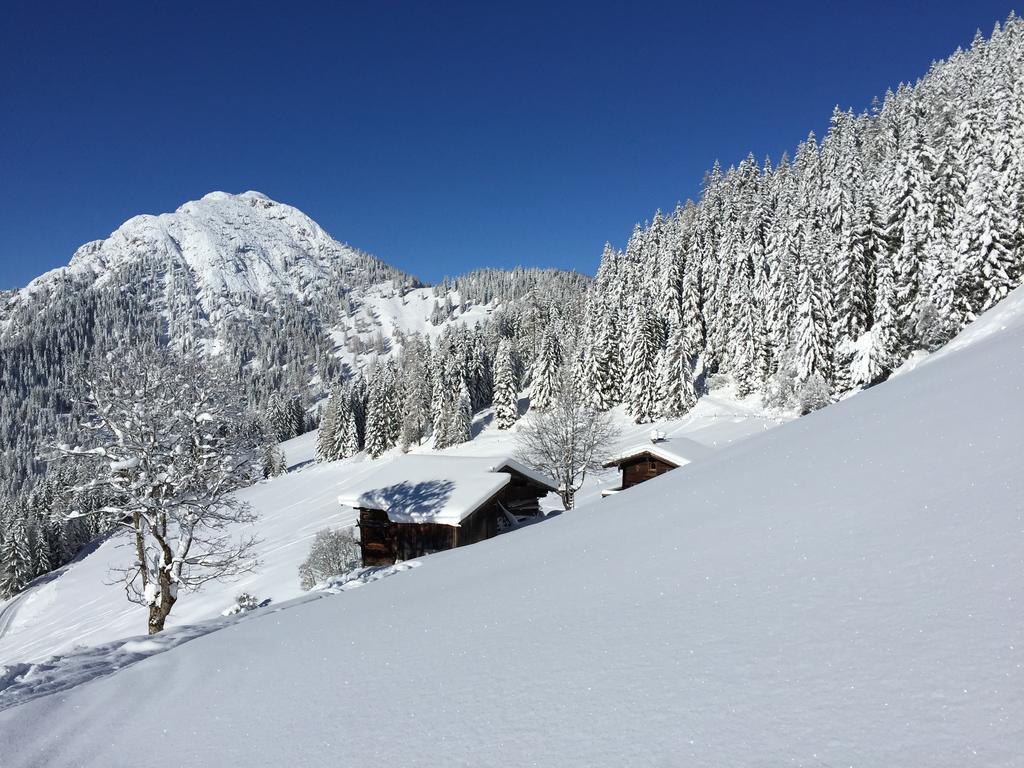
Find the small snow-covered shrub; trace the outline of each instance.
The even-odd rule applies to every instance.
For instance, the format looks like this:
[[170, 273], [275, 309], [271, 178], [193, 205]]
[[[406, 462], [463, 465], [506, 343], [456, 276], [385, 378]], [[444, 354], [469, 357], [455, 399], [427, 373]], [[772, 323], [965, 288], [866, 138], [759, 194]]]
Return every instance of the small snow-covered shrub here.
[[802, 415], [819, 409], [831, 403], [831, 397], [828, 385], [820, 374], [813, 374], [800, 384], [797, 393], [799, 407]]
[[948, 318], [939, 311], [932, 302], [927, 301], [922, 306], [916, 317], [915, 326], [915, 332], [922, 348], [928, 352], [932, 352], [938, 349], [951, 339], [955, 333], [955, 328]]
[[301, 589], [308, 590], [332, 576], [336, 576], [355, 569], [361, 565], [361, 556], [359, 544], [354, 537], [352, 528], [343, 529], [323, 529], [316, 534], [308, 557], [299, 567]]
[[783, 368], [768, 378], [765, 387], [763, 402], [766, 407], [782, 410], [789, 408], [794, 403], [796, 385], [795, 384], [795, 375], [791, 369]]
[[229, 616], [250, 611], [256, 609], [260, 604], [260, 600], [246, 591], [237, 595], [235, 604], [223, 612], [222, 615]]
[[732, 383], [732, 378], [729, 374], [719, 373], [709, 374], [706, 378], [706, 388], [709, 393], [722, 389], [728, 386]]

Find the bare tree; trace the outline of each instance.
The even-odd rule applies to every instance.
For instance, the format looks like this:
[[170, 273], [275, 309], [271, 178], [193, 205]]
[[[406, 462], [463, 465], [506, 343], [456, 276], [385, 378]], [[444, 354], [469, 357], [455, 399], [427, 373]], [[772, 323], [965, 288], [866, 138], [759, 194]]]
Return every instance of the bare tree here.
[[559, 490], [565, 509], [573, 508], [575, 494], [582, 485], [588, 472], [599, 470], [608, 447], [618, 436], [619, 432], [610, 415], [594, 408], [564, 370], [557, 380], [557, 386], [546, 409], [542, 411], [531, 410], [522, 422], [516, 454], [519, 459], [558, 480]]
[[316, 534], [308, 557], [299, 567], [300, 582], [302, 590], [309, 590], [329, 577], [344, 574], [359, 567], [361, 563], [361, 551], [358, 543], [354, 537], [352, 528], [348, 528], [333, 530], [325, 527]]
[[131, 353], [124, 359], [107, 359], [88, 379], [85, 402], [89, 412], [90, 447], [59, 446], [59, 454], [94, 463], [95, 480], [71, 491], [104, 486], [115, 501], [89, 514], [111, 514], [130, 535], [136, 559], [129, 567], [115, 571], [130, 600], [148, 608], [148, 633], [160, 633], [182, 589], [195, 591], [210, 580], [223, 580], [252, 570], [256, 565], [253, 535], [236, 536], [234, 530], [256, 520], [249, 506], [232, 493], [253, 482], [259, 467], [259, 446], [242, 428], [242, 404], [215, 378], [205, 375], [197, 364], [161, 352]]

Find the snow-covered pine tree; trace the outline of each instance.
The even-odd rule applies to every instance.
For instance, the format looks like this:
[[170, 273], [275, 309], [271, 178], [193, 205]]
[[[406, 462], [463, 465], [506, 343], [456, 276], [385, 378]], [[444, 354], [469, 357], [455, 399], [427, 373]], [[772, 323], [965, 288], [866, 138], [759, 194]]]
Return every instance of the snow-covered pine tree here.
[[662, 358], [662, 368], [659, 370], [662, 414], [666, 418], [677, 418], [686, 414], [696, 403], [697, 397], [694, 385], [691, 356], [687, 344], [687, 335], [680, 326], [676, 326], [671, 333]]
[[851, 367], [851, 383], [857, 387], [866, 387], [885, 379], [893, 369], [898, 358], [898, 341], [893, 307], [893, 271], [887, 259], [882, 259], [877, 264], [876, 275], [875, 302], [873, 310], [874, 323], [866, 343], [864, 337], [860, 340]]
[[598, 329], [596, 343], [589, 356], [593, 369], [590, 374], [593, 391], [590, 393], [595, 406], [602, 411], [608, 410], [618, 402], [623, 388], [625, 369], [622, 359], [622, 339], [620, 334], [619, 315], [616, 307], [599, 304], [597, 321]]
[[371, 457], [376, 458], [398, 443], [401, 430], [400, 409], [400, 394], [397, 389], [396, 375], [393, 363], [389, 361], [376, 367], [371, 379], [366, 425], [366, 449]]
[[795, 341], [796, 349], [796, 370], [798, 382], [803, 382], [816, 375], [826, 381], [830, 380], [828, 322], [823, 294], [822, 277], [819, 273], [819, 266], [814, 255], [815, 250], [811, 247], [798, 266], [799, 272], [798, 295]]
[[658, 373], [659, 329], [651, 305], [650, 297], [643, 293], [632, 309], [633, 321], [630, 328], [630, 353], [627, 365], [626, 396], [627, 411], [638, 424], [652, 421], [658, 416], [660, 402]]
[[496, 425], [499, 430], [506, 430], [511, 428], [519, 418], [518, 401], [520, 388], [517, 373], [517, 368], [511, 339], [504, 337], [500, 339], [494, 363], [494, 396], [493, 401]]
[[318, 431], [315, 453], [316, 462], [327, 462], [332, 461], [336, 458], [334, 450], [335, 434], [337, 427], [338, 415], [342, 394], [340, 388], [334, 388], [323, 408]]
[[1010, 202], [989, 157], [981, 156], [976, 159], [971, 168], [963, 206], [960, 210], [954, 233], [958, 245], [959, 262], [954, 295], [954, 311], [961, 323], [970, 321], [1002, 299], [1015, 284], [1018, 257], [1012, 249], [1015, 244], [1014, 224], [1010, 216]]
[[729, 358], [731, 371], [736, 384], [736, 392], [739, 397], [746, 397], [761, 386], [760, 376], [761, 370], [758, 364], [758, 352], [759, 344], [758, 333], [760, 326], [751, 285], [751, 280], [745, 269], [739, 269], [733, 281], [734, 289], [732, 296], [732, 322], [730, 328]]
[[432, 423], [431, 405], [432, 395], [429, 368], [430, 351], [428, 343], [416, 333], [406, 340], [399, 365], [402, 396], [401, 416], [402, 420], [401, 435], [401, 444], [406, 447], [415, 444], [420, 445], [429, 434]]
[[557, 388], [562, 362], [562, 352], [556, 330], [549, 325], [544, 332], [538, 354], [532, 369], [530, 396], [530, 407], [540, 410], [547, 408]]
[[470, 441], [471, 436], [471, 428], [473, 413], [470, 393], [464, 378], [460, 383], [458, 395], [452, 415], [447, 434], [449, 445], [455, 445]]
[[262, 466], [263, 478], [269, 478], [276, 477], [287, 473], [288, 469], [286, 456], [279, 444], [270, 443], [263, 450]]
[[32, 554], [30, 550], [28, 533], [25, 516], [27, 510], [21, 509], [10, 510], [10, 515], [0, 551], [0, 597], [7, 598], [18, 594], [36, 575]]

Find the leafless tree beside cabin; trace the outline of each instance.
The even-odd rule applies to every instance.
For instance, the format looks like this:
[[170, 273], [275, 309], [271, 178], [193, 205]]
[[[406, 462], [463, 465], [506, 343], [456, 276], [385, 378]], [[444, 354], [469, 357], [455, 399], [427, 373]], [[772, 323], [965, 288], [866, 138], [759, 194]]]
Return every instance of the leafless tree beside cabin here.
[[563, 372], [558, 378], [556, 390], [546, 408], [541, 410], [531, 408], [519, 432], [516, 456], [525, 463], [557, 480], [564, 507], [569, 510], [574, 504], [574, 498], [589, 472], [599, 470], [611, 444], [617, 439], [619, 431], [608, 413], [596, 409], [579, 390], [567, 373]]

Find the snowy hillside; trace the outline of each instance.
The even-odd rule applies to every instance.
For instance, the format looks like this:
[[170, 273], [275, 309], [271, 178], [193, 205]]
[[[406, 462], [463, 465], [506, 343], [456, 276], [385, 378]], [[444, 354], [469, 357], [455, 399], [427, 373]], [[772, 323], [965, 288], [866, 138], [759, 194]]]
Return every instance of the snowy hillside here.
[[[131, 765], [155, 749], [183, 763], [474, 765], [848, 765], [1017, 766], [1024, 737], [1024, 631], [1022, 566], [1024, 421], [1019, 382], [1024, 369], [1024, 328], [1010, 324], [885, 384], [606, 500], [494, 540], [421, 559], [419, 567], [364, 588], [237, 623], [103, 678], [0, 712], [0, 742], [11, 765]], [[155, 727], [123, 727], [124, 702], [130, 702], [135, 721]], [[99, 662], [90, 674], [111, 672]], [[31, 672], [19, 684], [31, 690]]]
[[[343, 527], [355, 524], [355, 511], [338, 506], [337, 499], [343, 489], [399, 454], [397, 449], [378, 461], [371, 461], [363, 454], [349, 460], [323, 464], [312, 463], [317, 434], [312, 432], [283, 444], [292, 473], [257, 484], [241, 493], [261, 516], [253, 529], [261, 541], [258, 551], [262, 564], [258, 571], [233, 584], [210, 584], [199, 594], [186, 596], [171, 615], [169, 626], [179, 626], [213, 618], [232, 605], [237, 594], [243, 590], [275, 604], [301, 596], [297, 569], [308, 553], [314, 534], [323, 527]], [[123, 563], [132, 556], [125, 539], [116, 538], [103, 543], [57, 573], [42, 578], [22, 594], [0, 604], [0, 665], [39, 661], [52, 654], [64, 654], [79, 646], [91, 646], [138, 634], [144, 625], [139, 607], [126, 602], [122, 588], [108, 585], [110, 565]], [[659, 425], [671, 435], [686, 435], [715, 450], [775, 426], [778, 420], [764, 416], [758, 409], [726, 397], [708, 397], [685, 418]], [[493, 457], [512, 453], [515, 447], [515, 432], [503, 432], [488, 426], [492, 415], [489, 409], [478, 414], [475, 440], [444, 451], [440, 455]], [[591, 479], [578, 496], [579, 502], [599, 498], [600, 490], [618, 483], [618, 473], [607, 472]], [[646, 439], [651, 425], [637, 426], [620, 414], [622, 429], [621, 447]], [[562, 509], [557, 496], [552, 494], [545, 505], [549, 510]], [[415, 449], [433, 453], [429, 448]]]

